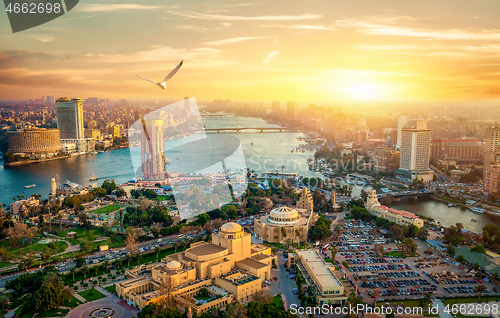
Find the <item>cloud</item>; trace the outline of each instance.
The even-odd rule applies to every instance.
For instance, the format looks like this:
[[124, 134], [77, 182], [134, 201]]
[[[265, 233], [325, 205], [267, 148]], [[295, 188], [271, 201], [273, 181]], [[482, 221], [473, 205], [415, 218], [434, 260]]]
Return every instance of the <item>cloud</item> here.
[[279, 51], [275, 51], [270, 53], [269, 54], [262, 62], [263, 63], [269, 63], [275, 59], [279, 55]]
[[71, 20], [74, 20], [83, 19], [95, 17], [93, 14], [92, 16], [88, 16], [76, 17], [64, 19], [61, 19], [65, 21]]
[[43, 42], [52, 42], [56, 39], [55, 38], [54, 36], [50, 36], [37, 34], [35, 35], [30, 35], [28, 36], [29, 38]]
[[[395, 26], [384, 24], [378, 24], [371, 22], [374, 20], [345, 19], [336, 21], [337, 26], [344, 27], [360, 28], [363, 33], [381, 35], [387, 35], [413, 37], [429, 38], [443, 40], [500, 40], [500, 32], [497, 30], [479, 30], [475, 32], [472, 32], [460, 29], [438, 30], [439, 31], [425, 29], [402, 27]], [[386, 18], [385, 21], [392, 22], [397, 20]]]
[[179, 49], [157, 45], [156, 46], [152, 46], [150, 50], [133, 52], [127, 55], [119, 54], [98, 54], [90, 53], [86, 56], [92, 58], [94, 62], [109, 63], [123, 63], [146, 62], [160, 62], [174, 60], [201, 58], [205, 58], [214, 57], [216, 54], [221, 52], [221, 50], [211, 48]]
[[259, 16], [249, 17], [239, 16], [223, 15], [209, 14], [199, 13], [193, 12], [193, 13], [170, 11], [166, 11], [171, 14], [182, 17], [196, 19], [210, 20], [229, 21], [252, 21], [259, 20], [263, 21], [267, 20], [271, 21], [290, 20], [304, 20], [317, 19], [321, 18], [321, 15], [315, 14], [306, 14], [295, 16], [286, 15], [276, 16]]
[[236, 43], [244, 41], [257, 39], [272, 38], [269, 36], [259, 36], [257, 37], [238, 37], [225, 39], [216, 41], [206, 42], [203, 44], [208, 45], [220, 45]]
[[83, 8], [79, 10], [85, 12], [102, 12], [113, 11], [134, 10], [153, 10], [161, 8], [161, 6], [151, 6], [132, 4], [88, 4], [83, 6]]
[[193, 25], [177, 25], [179, 26], [175, 26], [174, 28], [182, 30], [189, 30], [203, 32], [205, 32], [209, 29], [201, 27], [200, 27]]

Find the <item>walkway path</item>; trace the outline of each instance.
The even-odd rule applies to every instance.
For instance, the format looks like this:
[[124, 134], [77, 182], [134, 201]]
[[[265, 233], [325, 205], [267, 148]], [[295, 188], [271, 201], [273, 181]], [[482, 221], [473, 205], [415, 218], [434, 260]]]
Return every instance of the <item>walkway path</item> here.
[[76, 298], [84, 303], [87, 301], [87, 300], [77, 293], [75, 293], [74, 296]]
[[432, 302], [438, 307], [439, 313], [439, 317], [442, 318], [453, 318], [453, 317], [449, 312], [445, 312], [446, 304], [445, 306], [441, 299], [436, 299]]

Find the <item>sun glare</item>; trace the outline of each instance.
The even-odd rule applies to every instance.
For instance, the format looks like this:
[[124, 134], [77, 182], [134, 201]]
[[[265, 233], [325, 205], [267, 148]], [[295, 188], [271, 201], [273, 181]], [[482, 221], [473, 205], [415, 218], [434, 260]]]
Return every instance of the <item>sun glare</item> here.
[[365, 100], [376, 99], [380, 97], [380, 93], [376, 86], [372, 84], [355, 84], [347, 87], [347, 91], [350, 97], [354, 99], [363, 100]]

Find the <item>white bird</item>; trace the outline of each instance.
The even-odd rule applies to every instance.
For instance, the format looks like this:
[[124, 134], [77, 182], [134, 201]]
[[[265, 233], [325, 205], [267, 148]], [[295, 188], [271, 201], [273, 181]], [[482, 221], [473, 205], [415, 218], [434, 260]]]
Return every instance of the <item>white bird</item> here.
[[139, 78], [149, 82], [153, 83], [159, 87], [160, 88], [165, 90], [166, 88], [166, 82], [175, 75], [182, 65], [183, 63], [183, 59], [165, 78], [163, 81], [164, 82], [157, 82], [141, 77], [137, 75]]

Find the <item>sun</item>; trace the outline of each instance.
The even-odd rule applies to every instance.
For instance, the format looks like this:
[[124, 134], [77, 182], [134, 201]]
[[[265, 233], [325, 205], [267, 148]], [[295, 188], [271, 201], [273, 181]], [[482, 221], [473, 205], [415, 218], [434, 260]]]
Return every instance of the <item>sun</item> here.
[[347, 87], [347, 91], [350, 97], [354, 99], [363, 100], [378, 99], [380, 96], [380, 92], [374, 84], [354, 84]]

